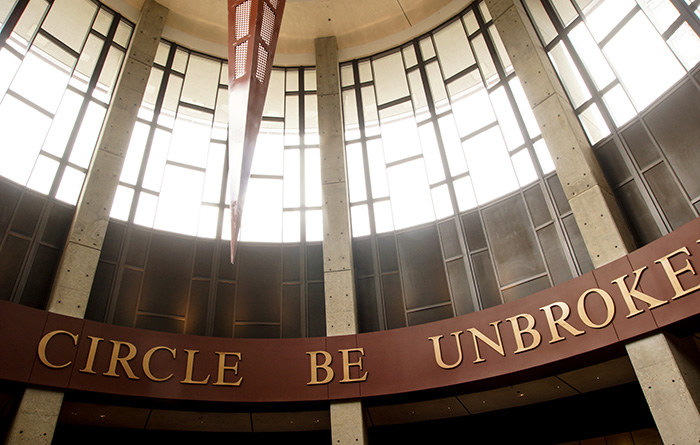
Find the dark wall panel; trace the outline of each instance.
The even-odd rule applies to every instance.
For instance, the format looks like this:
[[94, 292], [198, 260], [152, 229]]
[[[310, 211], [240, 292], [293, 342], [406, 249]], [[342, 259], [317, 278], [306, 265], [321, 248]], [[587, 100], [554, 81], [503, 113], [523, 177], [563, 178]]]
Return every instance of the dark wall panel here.
[[482, 303], [483, 308], [491, 307], [502, 303], [499, 287], [495, 275], [489, 252], [485, 251], [473, 255], [472, 257], [480, 299]]
[[629, 182], [615, 191], [615, 196], [626, 217], [638, 245], [644, 245], [658, 238], [662, 235], [660, 230], [651, 212], [647, 206], [636, 182]]
[[524, 192], [525, 199], [535, 227], [539, 227], [551, 221], [552, 217], [548, 207], [541, 187], [538, 185], [529, 189]]
[[141, 229], [134, 229], [131, 231], [126, 259], [127, 265], [139, 268], [143, 268], [145, 264], [150, 236], [149, 232]]
[[[664, 162], [653, 167], [646, 172], [645, 176], [650, 186], [670, 224], [672, 229], [676, 229], [693, 219], [695, 215], [691, 209], [687, 198], [678, 186], [673, 177], [671, 172]], [[696, 156], [700, 158], [700, 147], [698, 147]]]
[[133, 326], [137, 307], [143, 272], [134, 269], [124, 268], [119, 289], [118, 298], [113, 319], [114, 324], [131, 327]]
[[116, 271], [116, 265], [100, 261], [97, 268], [85, 316], [86, 319], [101, 322], [107, 322], [107, 310], [111, 294], [114, 284], [114, 278]]
[[42, 242], [58, 248], [62, 251], [67, 238], [74, 214], [74, 208], [57, 203], [52, 206], [48, 222], [41, 239]]
[[358, 327], [360, 332], [370, 332], [379, 330], [379, 322], [377, 308], [377, 298], [375, 286], [375, 281], [374, 277], [356, 278], [356, 291], [358, 318]]
[[186, 313], [194, 251], [194, 240], [181, 238], [174, 236], [158, 234], [153, 234], [145, 270], [143, 288], [139, 305], [139, 310], [145, 312], [184, 317]]
[[214, 251], [215, 247], [214, 242], [209, 242], [198, 240], [196, 246], [195, 251], [194, 264], [193, 277], [204, 278], [210, 278], [212, 272]]
[[185, 333], [195, 335], [206, 335], [206, 324], [208, 313], [210, 282], [207, 280], [193, 280], [191, 286], [189, 302], [185, 326]]
[[382, 277], [382, 284], [386, 317], [387, 328], [392, 329], [406, 326], [406, 311], [402, 293], [400, 276], [397, 274], [387, 274]]
[[295, 338], [302, 337], [301, 322], [301, 304], [300, 285], [298, 284], [283, 285], [283, 290], [282, 325], [282, 337], [287, 338]]
[[60, 258], [61, 251], [55, 248], [40, 245], [37, 250], [34, 258], [28, 278], [20, 298], [20, 304], [40, 309], [44, 309], [47, 304]]
[[453, 218], [438, 225], [445, 259], [451, 259], [462, 255], [461, 242], [459, 238], [455, 220]]
[[450, 301], [450, 298], [437, 229], [434, 225], [424, 228], [411, 230], [397, 235], [397, 239], [404, 293], [407, 309], [411, 309]]
[[7, 185], [2, 181], [0, 181], [0, 239], [5, 234], [15, 210], [17, 204], [20, 198], [21, 192], [15, 188]]
[[354, 240], [352, 244], [354, 269], [355, 277], [365, 277], [374, 275], [375, 273], [373, 262], [372, 247], [371, 239], [362, 239], [360, 240]]
[[25, 256], [29, 247], [29, 241], [10, 235], [8, 235], [0, 251], [0, 299], [8, 301], [12, 298], [13, 289], [21, 271]]
[[31, 193], [27, 192], [22, 195], [13, 219], [10, 228], [15, 233], [29, 237], [33, 236], [46, 201], [45, 198], [36, 196]]
[[642, 123], [637, 121], [624, 131], [622, 135], [629, 148], [631, 153], [639, 168], [644, 169], [653, 163], [660, 159], [659, 151], [652, 141]]
[[260, 246], [245, 246], [241, 245], [238, 258], [239, 276], [237, 283], [236, 308], [236, 321], [263, 322], [280, 322], [282, 279], [281, 247], [277, 246], [272, 247]]
[[470, 285], [463, 258], [446, 263], [453, 302], [457, 316], [473, 312], [475, 309]]
[[531, 225], [523, 199], [520, 194], [508, 199], [483, 210], [484, 223], [492, 251], [501, 285], [506, 285], [546, 272], [545, 267], [535, 234]]
[[216, 302], [214, 320], [214, 335], [220, 337], [232, 337], [233, 333], [233, 323], [236, 285], [230, 283], [220, 282], [217, 287]]
[[325, 315], [325, 304], [324, 287], [323, 283], [309, 283], [307, 288], [308, 302], [308, 315], [307, 319], [308, 327], [308, 336], [313, 337], [320, 337], [326, 335]]
[[645, 119], [653, 135], [660, 145], [670, 163], [689, 195], [693, 198], [700, 196], [700, 155], [700, 124], [700, 90], [691, 82], [686, 82], [671, 95], [663, 101], [650, 112]]

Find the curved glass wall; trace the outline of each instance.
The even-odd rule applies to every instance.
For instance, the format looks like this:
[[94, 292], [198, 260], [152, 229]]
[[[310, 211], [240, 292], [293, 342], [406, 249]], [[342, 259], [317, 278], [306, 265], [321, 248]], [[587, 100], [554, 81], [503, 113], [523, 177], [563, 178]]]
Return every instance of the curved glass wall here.
[[[360, 331], [394, 328], [459, 315], [520, 298], [589, 271], [592, 266], [536, 122], [484, 2], [476, 2], [442, 26], [399, 47], [370, 57], [342, 63], [340, 67]], [[132, 136], [112, 211], [112, 216], [88, 309], [88, 318], [129, 326], [205, 335], [255, 337], [324, 335], [320, 157], [314, 69], [310, 67], [274, 67], [255, 156], [242, 228], [242, 253], [235, 265], [228, 264], [225, 240], [229, 237], [226, 177], [227, 111], [226, 62], [162, 40]], [[700, 119], [697, 58], [698, 2], [526, 0], [526, 7], [640, 243], [648, 242], [695, 216], [700, 206], [699, 157], [693, 152]], [[43, 307], [74, 205], [80, 190], [133, 26], [97, 2], [86, 0], [0, 0], [0, 157], [0, 174], [27, 189], [2, 191], [0, 260], [14, 258], [0, 276], [1, 298]], [[620, 53], [620, 47], [639, 43], [649, 49]], [[35, 217], [37, 226], [22, 223]]]

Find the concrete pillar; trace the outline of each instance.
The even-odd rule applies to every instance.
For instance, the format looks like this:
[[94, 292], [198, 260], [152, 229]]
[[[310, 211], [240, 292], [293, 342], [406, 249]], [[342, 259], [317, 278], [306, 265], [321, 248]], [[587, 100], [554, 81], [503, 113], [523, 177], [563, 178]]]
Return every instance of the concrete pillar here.
[[[92, 160], [87, 173], [49, 300], [48, 310], [59, 314], [82, 318], [85, 313], [108, 223], [112, 204], [116, 191], [125, 156], [161, 36], [168, 10], [153, 0], [146, 0], [130, 43]], [[27, 387], [6, 440], [7, 444], [32, 444], [51, 443], [63, 396], [63, 392]]]
[[661, 333], [626, 344], [627, 351], [664, 444], [700, 444], [700, 369], [697, 346], [690, 339], [683, 341], [668, 334]]
[[[326, 320], [326, 332], [328, 336], [357, 334], [357, 318], [354, 280], [349, 195], [348, 191], [340, 89], [339, 68], [336, 37], [324, 37], [315, 40], [317, 80], [318, 114], [320, 138], [322, 188], [323, 203], [322, 207], [324, 236], [323, 245]], [[357, 400], [331, 403], [331, 429], [334, 444], [365, 444], [367, 434], [361, 401]]]
[[536, 118], [553, 159], [559, 179], [562, 185], [593, 263], [596, 268], [623, 256], [634, 248], [634, 242], [589, 143], [551, 63], [522, 5], [519, 0], [486, 0], [489, 10]]
[[[625, 255], [634, 248], [633, 241], [612, 193], [604, 177], [572, 107], [545, 52], [520, 0], [485, 0], [495, 25], [522, 85], [554, 161], [557, 172], [595, 268]], [[699, 360], [684, 355], [666, 333], [658, 333], [649, 337], [627, 343], [626, 349], [664, 443], [687, 444], [700, 442], [700, 417], [698, 406], [700, 399]]]

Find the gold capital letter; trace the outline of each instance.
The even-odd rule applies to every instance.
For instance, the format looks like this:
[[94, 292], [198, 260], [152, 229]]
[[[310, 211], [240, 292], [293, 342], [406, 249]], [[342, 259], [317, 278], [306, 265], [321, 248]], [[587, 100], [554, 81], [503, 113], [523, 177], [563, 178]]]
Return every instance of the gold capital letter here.
[[[309, 385], [328, 384], [334, 377], [334, 372], [330, 365], [332, 361], [332, 355], [326, 351], [320, 350], [322, 351], [313, 351], [305, 353], [310, 356], [311, 374], [311, 380], [306, 384]], [[318, 380], [318, 369], [323, 369], [326, 373], [325, 379], [321, 381]], [[322, 355], [326, 358], [323, 364], [318, 364], [318, 355]]]
[[[219, 356], [218, 372], [218, 376], [217, 381], [212, 385], [219, 386], [240, 386], [243, 378], [239, 378], [236, 382], [226, 382], [224, 378], [224, 374], [226, 370], [232, 370], [236, 376], [238, 372], [238, 364], [241, 360], [241, 353], [237, 352], [216, 352]], [[231, 366], [226, 366], [226, 356], [235, 356], [238, 360], [235, 365]]]
[[442, 355], [440, 344], [440, 340], [443, 336], [441, 335], [437, 336], [429, 337], [429, 340], [433, 342], [434, 353], [435, 359], [438, 366], [444, 369], [452, 369], [460, 365], [463, 359], [463, 355], [460, 338], [459, 337], [464, 331], [458, 331], [450, 334], [455, 337], [458, 354], [458, 357], [454, 364], [448, 365], [444, 362]]
[[[607, 292], [601, 289], [594, 288], [586, 291], [579, 298], [577, 305], [578, 312], [581, 319], [587, 326], [596, 329], [604, 328], [612, 321], [615, 313], [615, 308], [613, 300]], [[601, 298], [606, 307], [607, 313], [607, 319], [600, 324], [595, 324], [588, 315], [585, 305], [585, 300], [588, 295], [593, 293], [598, 294]]]
[[[514, 352], [515, 354], [527, 351], [538, 347], [541, 341], [541, 336], [539, 332], [534, 329], [535, 324], [535, 320], [533, 316], [526, 313], [524, 313], [505, 319], [511, 323], [516, 343], [518, 347]], [[525, 347], [522, 337], [524, 333], [530, 334], [532, 338], [532, 342], [529, 346]], [[525, 328], [520, 328], [518, 318], [524, 318], [528, 323]]]
[[694, 276], [696, 273], [687, 257], [686, 260], [686, 265], [681, 269], [676, 271], [670, 263], [670, 258], [680, 253], [684, 253], [689, 256], [691, 255], [685, 246], [674, 252], [655, 261], [655, 263], [661, 264], [676, 294], [671, 299], [676, 299], [686, 295], [696, 290], [700, 289], [700, 284], [688, 289], [684, 289], [678, 278], [678, 276], [685, 272], [691, 272]]
[[166, 377], [162, 378], [158, 378], [153, 375], [150, 369], [150, 361], [152, 356], [156, 351], [161, 350], [165, 350], [169, 351], [174, 359], [176, 358], [176, 350], [169, 348], [165, 346], [156, 346], [147, 351], [143, 358], [142, 362], [142, 366], [144, 373], [149, 379], [153, 381], [160, 382], [166, 381], [173, 377], [172, 373]]
[[[557, 325], [559, 325], [570, 333], [575, 336], [581, 335], [586, 333], [575, 328], [569, 323], [566, 320], [570, 314], [570, 307], [565, 302], [556, 302], [549, 305], [539, 308], [544, 312], [548, 322], [552, 338], [549, 342], [551, 344], [565, 339], [565, 337], [561, 336], [558, 331]], [[552, 307], [559, 307], [562, 312], [559, 318], [555, 319], [553, 314]]]
[[[364, 381], [367, 379], [368, 372], [365, 372], [363, 376], [358, 378], [350, 378], [350, 367], [359, 367], [360, 371], [363, 369], [362, 361], [362, 357], [364, 354], [364, 348], [352, 348], [350, 349], [342, 349], [338, 351], [341, 352], [343, 359], [343, 378], [339, 383], [359, 382]], [[349, 362], [349, 352], [360, 352], [360, 358], [355, 362]]]
[[[139, 379], [133, 372], [128, 362], [136, 356], [137, 352], [136, 346], [128, 342], [109, 340], [113, 345], [112, 353], [108, 372], [104, 373], [105, 376], [118, 377], [120, 376], [116, 373], [117, 364], [121, 364], [129, 379], [137, 380]], [[118, 357], [122, 346], [127, 346], [128, 352], [125, 357]]]
[[91, 339], [90, 349], [86, 361], [85, 367], [78, 372], [93, 374], [97, 374], [93, 369], [96, 353], [99, 342], [104, 340], [104, 338], [101, 338], [89, 336], [87, 337]]
[[200, 384], [204, 385], [208, 383], [210, 376], [208, 374], [204, 380], [197, 381], [193, 380], [194, 359], [199, 350], [194, 350], [184, 349], [187, 354], [187, 359], [186, 374], [185, 379], [180, 382], [186, 384]]
[[479, 363], [485, 361], [485, 359], [481, 357], [477, 339], [479, 339], [497, 352], [502, 356], [506, 356], [503, 348], [501, 336], [498, 325], [502, 320], [498, 320], [489, 324], [494, 327], [494, 329], [498, 343], [492, 340], [476, 328], [471, 328], [467, 329], [472, 335], [476, 356], [476, 360], [472, 363]]
[[43, 336], [38, 345], [38, 355], [41, 362], [46, 366], [50, 368], [57, 369], [65, 368], [70, 365], [72, 361], [59, 365], [52, 364], [46, 357], [46, 349], [49, 341], [55, 336], [59, 334], [69, 335], [73, 339], [74, 345], [77, 345], [78, 338], [78, 334], [73, 334], [67, 331], [63, 330], [55, 330], [50, 332]]
[[667, 300], [659, 300], [642, 292], [637, 289], [642, 272], [648, 268], [645, 266], [634, 271], [635, 278], [631, 289], [628, 288], [625, 281], [628, 275], [625, 275], [610, 282], [618, 285], [624, 300], [628, 308], [629, 312], [626, 318], [630, 318], [643, 312], [643, 310], [637, 308], [632, 298], [636, 298], [643, 301], [649, 305], [649, 309], [652, 309], [667, 303]]

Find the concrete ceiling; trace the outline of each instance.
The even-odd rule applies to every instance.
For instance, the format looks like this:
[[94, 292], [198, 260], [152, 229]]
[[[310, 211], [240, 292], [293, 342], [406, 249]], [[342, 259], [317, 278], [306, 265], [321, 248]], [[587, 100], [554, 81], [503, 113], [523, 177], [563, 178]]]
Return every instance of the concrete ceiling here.
[[[314, 38], [333, 35], [337, 36], [339, 51], [348, 53], [352, 57], [359, 57], [390, 48], [431, 29], [466, 7], [473, 0], [287, 0], [277, 52], [282, 57], [296, 55], [313, 55]], [[202, 45], [209, 43], [215, 48], [214, 54], [219, 56], [227, 41], [227, 0], [156, 0], [171, 10], [165, 27], [170, 28], [170, 37], [175, 36], [176, 42], [203, 51]], [[124, 8], [139, 12], [145, 0], [106, 0], [107, 4], [129, 17]]]

